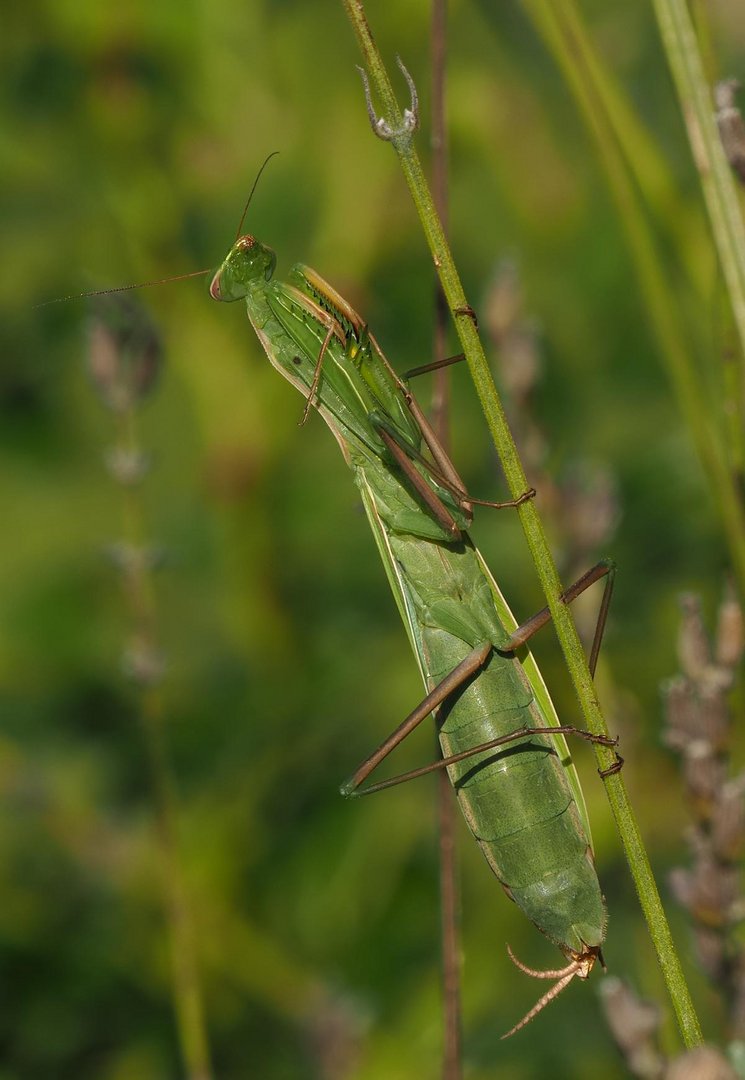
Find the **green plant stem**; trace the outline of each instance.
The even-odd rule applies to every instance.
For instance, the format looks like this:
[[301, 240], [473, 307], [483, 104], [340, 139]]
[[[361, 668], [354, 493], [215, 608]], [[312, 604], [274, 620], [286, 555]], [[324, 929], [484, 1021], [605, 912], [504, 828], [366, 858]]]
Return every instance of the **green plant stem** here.
[[676, 87], [681, 109], [686, 125], [694, 161], [698, 169], [713, 236], [726, 284], [739, 342], [738, 358], [741, 366], [740, 415], [742, 420], [745, 400], [745, 229], [734, 179], [723, 149], [714, 116], [711, 90], [705, 77], [703, 64], [692, 21], [684, 0], [654, 0], [654, 7], [662, 40]]
[[[556, 62], [593, 138], [605, 140], [601, 155], [604, 166], [608, 168], [608, 147], [612, 147], [616, 157], [625, 164], [653, 215], [655, 222], [662, 225], [678, 252], [678, 257], [688, 279], [701, 296], [711, 287], [706, 267], [697, 256], [700, 244], [705, 242], [705, 224], [702, 217], [692, 217], [668, 167], [657, 140], [650, 134], [592, 40], [577, 0], [523, 0], [523, 7]], [[685, 221], [686, 244], [681, 241], [681, 221]]]
[[155, 825], [160, 858], [161, 880], [169, 932], [174, 1002], [182, 1056], [188, 1080], [211, 1080], [212, 1074], [202, 996], [198, 973], [194, 934], [189, 899], [178, 852], [178, 840], [176, 832], [176, 798], [165, 733], [161, 693], [153, 687], [141, 691], [140, 700], [141, 719], [147, 745], [155, 808]]
[[643, 147], [622, 144], [620, 140], [630, 137], [633, 129], [615, 122], [610, 107], [612, 96], [602, 87], [601, 68], [594, 57], [578, 11], [571, 0], [525, 0], [526, 9], [546, 42], [564, 76], [596, 145], [637, 272], [642, 298], [648, 309], [651, 323], [676, 399], [712, 492], [720, 517], [741, 599], [745, 604], [745, 510], [739, 490], [736, 470], [726, 466], [719, 429], [723, 424], [710, 422], [702, 402], [700, 377], [696, 370], [674, 298], [636, 187], [630, 174], [631, 163]]
[[[418, 212], [455, 324], [512, 496], [517, 499], [529, 486], [501, 405], [474, 322], [467, 314], [467, 301], [410, 136], [403, 132], [392, 139]], [[646, 854], [620, 772], [605, 778], [606, 791], [686, 1047], [698, 1045], [703, 1039]], [[579, 699], [586, 728], [597, 735], [608, 733], [571, 613], [560, 600], [561, 584], [534, 501], [530, 499], [517, 510], [551, 613], [572, 681]], [[385, 116], [393, 131], [401, 131], [402, 119], [389, 79], [372, 36], [360, 0], [342, 0], [355, 32], [372, 82], [383, 106]], [[613, 765], [613, 752], [604, 747], [594, 747], [599, 765], [603, 770]]]
[[[187, 1080], [211, 1080], [212, 1071], [189, 899], [179, 851], [175, 786], [168, 749], [162, 693], [154, 680], [135, 678], [135, 688], [139, 717], [142, 727], [153, 795], [154, 823], [162, 893], [171, 955], [172, 993], [180, 1047]], [[155, 659], [155, 599], [152, 577], [144, 559], [135, 557], [132, 566], [125, 575], [125, 586], [130, 612], [132, 642], [138, 653]], [[123, 537], [130, 551], [142, 554], [145, 549], [145, 532], [141, 493], [137, 484], [127, 484], [123, 489]], [[126, 456], [139, 456], [141, 452], [137, 435], [134, 408], [129, 408], [119, 418], [119, 450]]]
[[710, 8], [709, 0], [691, 0], [690, 6], [696, 37], [699, 44], [705, 78], [709, 84], [713, 85], [718, 78], [718, 59], [712, 35]]

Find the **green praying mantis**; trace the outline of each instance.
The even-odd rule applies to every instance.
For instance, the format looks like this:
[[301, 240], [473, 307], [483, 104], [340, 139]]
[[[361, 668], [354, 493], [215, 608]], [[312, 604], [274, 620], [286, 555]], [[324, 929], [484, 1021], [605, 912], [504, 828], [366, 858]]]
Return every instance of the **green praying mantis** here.
[[[550, 617], [546, 608], [519, 628], [495, 581], [468, 534], [474, 503], [408, 386], [395, 373], [361, 317], [316, 272], [299, 263], [282, 283], [274, 279], [275, 253], [250, 235], [240, 236], [212, 280], [209, 292], [216, 301], [246, 301], [249, 319], [271, 363], [305, 398], [304, 419], [314, 407], [329, 426], [353, 475], [427, 692], [423, 700], [340, 789], [345, 796], [365, 794], [445, 766], [469, 827], [505, 891], [565, 956], [566, 966], [554, 971], [534, 971], [509, 954], [523, 972], [555, 983], [508, 1035], [522, 1028], [574, 978], [586, 979], [601, 956], [608, 915], [595, 868], [584, 799], [564, 736], [570, 732], [612, 746], [614, 741], [561, 725], [539, 670], [524, 644]], [[404, 738], [434, 712], [444, 759], [432, 765], [362, 788], [364, 781]], [[612, 564], [602, 561], [561, 597], [568, 603], [591, 584], [606, 576], [606, 590], [590, 661], [593, 671], [613, 576]], [[531, 490], [514, 502], [486, 504], [501, 508], [516, 505], [535, 494]]]

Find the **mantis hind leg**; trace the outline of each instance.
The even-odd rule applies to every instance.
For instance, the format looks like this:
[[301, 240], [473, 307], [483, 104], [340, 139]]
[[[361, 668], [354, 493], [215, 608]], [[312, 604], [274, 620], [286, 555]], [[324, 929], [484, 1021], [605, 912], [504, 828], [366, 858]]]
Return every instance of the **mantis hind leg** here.
[[[598, 657], [607, 621], [614, 583], [616, 570], [615, 562], [605, 559], [598, 562], [572, 585], [560, 595], [560, 600], [567, 605], [572, 602], [594, 583], [605, 577], [606, 582], [588, 662], [590, 673], [594, 676]], [[550, 621], [552, 613], [546, 606], [516, 629], [500, 651], [515, 651], [529, 641], [535, 633]]]
[[439, 472], [434, 471], [426, 460], [420, 459], [430, 470], [435, 479], [444, 484], [459, 500], [461, 508], [470, 515], [473, 504], [479, 505], [494, 509], [501, 509], [517, 507], [536, 494], [535, 489], [531, 488], [517, 498], [500, 502], [476, 498], [468, 493], [462, 480], [436, 432], [406, 384], [409, 379], [418, 375], [447, 367], [465, 359], [465, 354], [461, 353], [451, 357], [429, 363], [409, 370], [399, 380], [400, 386], [410, 411], [420, 428], [423, 440], [432, 456]]
[[[489, 642], [477, 647], [438, 684], [375, 751], [363, 762], [339, 790], [347, 798], [374, 793], [447, 767], [476, 755], [532, 735], [551, 736], [572, 735], [594, 744], [616, 749], [619, 739], [583, 730], [572, 725], [523, 728], [418, 768], [360, 789], [363, 783], [386, 757], [431, 713], [446, 701], [448, 697], [474, 677], [491, 656], [494, 646]], [[616, 569], [611, 560], [601, 560], [560, 596], [564, 603], [570, 603], [598, 580], [607, 578], [589, 660], [590, 670], [593, 676], [607, 619]], [[525, 645], [551, 618], [549, 608], [544, 608], [516, 629], [498, 652], [510, 653]], [[620, 770], [624, 761], [616, 751], [616, 761], [609, 767], [598, 772], [602, 780]]]
[[[342, 794], [347, 797], [363, 794], [373, 789], [358, 792], [359, 787], [378, 766], [415, 728], [455, 691], [471, 678], [485, 663], [493, 651], [492, 643], [488, 642], [477, 647], [440, 682], [370, 756], [361, 763], [352, 775], [340, 788]], [[437, 762], [434, 767], [438, 767], [442, 764]]]
[[[458, 763], [476, 755], [501, 747], [530, 736], [556, 736], [573, 735], [597, 745], [614, 748], [618, 745], [618, 738], [595, 734], [571, 725], [562, 726], [543, 726], [519, 729], [456, 754], [447, 756], [426, 765], [368, 786], [359, 791], [353, 780], [368, 762], [363, 764], [355, 775], [341, 787], [341, 792], [347, 797], [358, 797], [374, 793], [420, 777]], [[618, 760], [607, 770], [602, 770], [601, 777], [620, 770], [623, 760], [617, 755]], [[370, 775], [371, 769], [364, 774]]]

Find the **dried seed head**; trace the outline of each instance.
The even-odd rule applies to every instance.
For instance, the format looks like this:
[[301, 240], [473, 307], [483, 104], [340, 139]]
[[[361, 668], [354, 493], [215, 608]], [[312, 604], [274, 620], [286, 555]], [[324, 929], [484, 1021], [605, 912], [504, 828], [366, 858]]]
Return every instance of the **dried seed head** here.
[[525, 401], [539, 382], [543, 372], [543, 367], [539, 344], [539, 333], [535, 323], [525, 321], [505, 336], [500, 349], [500, 364], [501, 380], [506, 393], [518, 404]]
[[719, 665], [734, 670], [740, 664], [745, 648], [745, 627], [743, 621], [743, 612], [737, 600], [731, 580], [725, 588], [725, 594], [719, 609], [716, 639], [716, 660]]
[[682, 672], [692, 679], [698, 679], [711, 664], [711, 650], [702, 617], [700, 599], [692, 594], [683, 594], [680, 599], [680, 604], [682, 615], [678, 641], [678, 653]]
[[740, 88], [740, 83], [735, 79], [728, 79], [720, 82], [715, 86], [714, 97], [716, 108], [716, 119], [724, 152], [730, 165], [745, 184], [745, 124], [739, 110], [735, 104], [736, 93]]
[[739, 873], [736, 869], [719, 863], [708, 853], [698, 858], [692, 870], [677, 869], [671, 872], [669, 881], [676, 898], [703, 927], [718, 931], [731, 924], [733, 907], [737, 901], [739, 889]]
[[396, 146], [407, 146], [411, 141], [411, 137], [419, 127], [419, 110], [417, 89], [413, 79], [398, 55], [395, 60], [407, 83], [411, 97], [410, 107], [404, 109], [401, 125], [393, 128], [384, 117], [378, 117], [373, 106], [367, 71], [358, 65], [357, 69], [362, 79], [369, 119], [374, 134], [383, 140], [392, 142]]
[[484, 304], [486, 326], [496, 344], [500, 346], [504, 339], [520, 321], [523, 308], [523, 300], [517, 264], [512, 259], [503, 259], [498, 266], [486, 293]]
[[689, 910], [692, 902], [693, 894], [693, 887], [692, 876], [690, 872], [682, 868], [676, 868], [669, 873], [668, 878], [668, 882], [672, 893], [681, 907]]
[[586, 459], [573, 462], [562, 483], [562, 524], [572, 550], [578, 554], [598, 550], [609, 540], [615, 530], [620, 514], [617, 486], [614, 474], [606, 465]]
[[711, 841], [714, 852], [719, 859], [729, 862], [741, 860], [745, 851], [745, 772], [738, 777], [726, 783], [723, 787], [711, 820]]
[[150, 455], [131, 448], [116, 446], [105, 452], [104, 459], [106, 467], [110, 474], [116, 481], [124, 486], [130, 487], [140, 482], [148, 472], [151, 466], [152, 460]]
[[126, 649], [122, 658], [122, 665], [125, 675], [140, 687], [147, 687], [155, 685], [162, 680], [165, 669], [165, 659], [159, 651], [150, 646], [148, 642], [140, 638], [135, 638]]
[[714, 86], [714, 98], [716, 107], [718, 112], [726, 109], [735, 107], [735, 103], [737, 92], [741, 89], [741, 85], [738, 79], [735, 78], [723, 79]]
[[688, 678], [677, 677], [668, 681], [663, 687], [663, 694], [666, 710], [666, 726], [662, 733], [667, 745], [689, 757], [699, 760], [727, 748], [729, 738], [730, 718], [724, 693], [725, 686], [719, 669], [709, 668], [705, 674], [705, 679], [697, 683]]
[[603, 1011], [612, 1035], [623, 1055], [632, 1074], [645, 1080], [655, 1080], [663, 1074], [664, 1060], [656, 1044], [661, 1018], [660, 1010], [655, 1004], [643, 1001], [634, 995], [630, 988], [618, 978], [610, 977], [603, 980], [600, 986], [600, 994]]
[[726, 779], [727, 766], [724, 760], [712, 754], [709, 746], [703, 741], [690, 742], [686, 750], [683, 763], [683, 772], [688, 796], [693, 812], [699, 821], [708, 823], [712, 817], [720, 790]]
[[531, 393], [541, 379], [543, 367], [539, 344], [539, 330], [537, 324], [523, 315], [523, 299], [517, 266], [512, 260], [504, 260], [499, 266], [486, 294], [484, 305], [487, 327], [497, 351], [501, 383], [514, 408], [524, 408]]
[[665, 1076], [665, 1080], [737, 1080], [738, 1075], [730, 1064], [726, 1057], [716, 1048], [709, 1046], [700, 1046], [681, 1055], [670, 1063]]
[[134, 545], [126, 541], [122, 540], [108, 545], [104, 552], [114, 567], [119, 570], [123, 577], [130, 579], [160, 568], [165, 560], [165, 552], [162, 547], [154, 545]]
[[152, 324], [144, 315], [141, 307], [133, 302], [131, 298], [119, 295], [96, 297], [95, 312], [89, 323], [88, 371], [94, 386], [104, 404], [115, 412], [122, 413], [136, 406], [153, 388], [162, 360], [162, 351], [159, 338]]
[[719, 928], [712, 928], [701, 925], [696, 925], [693, 930], [693, 939], [696, 958], [701, 969], [708, 979], [716, 985], [726, 982], [728, 965], [727, 948], [726, 939]]
[[725, 694], [730, 682], [722, 679], [721, 672], [716, 669], [710, 669], [697, 694], [697, 706], [699, 717], [699, 739], [707, 744], [710, 752], [721, 752], [726, 750], [728, 746], [731, 720]]
[[347, 994], [320, 991], [312, 995], [304, 1016], [305, 1031], [313, 1061], [317, 1062], [318, 1075], [330, 1080], [337, 1080], [357, 1074], [360, 1056], [365, 1037], [371, 1024], [371, 1016], [364, 1005]]
[[663, 740], [670, 748], [684, 752], [689, 743], [698, 733], [698, 722], [695, 697], [692, 684], [681, 676], [676, 676], [663, 684], [662, 690], [666, 716], [666, 725], [663, 731]]
[[[728, 781], [732, 718], [727, 699], [735, 678], [735, 669], [742, 652], [742, 617], [728, 588], [720, 609], [715, 658], [711, 654], [697, 598], [684, 598], [680, 647], [681, 664], [685, 673], [669, 682], [664, 690], [667, 724], [664, 739], [682, 754], [687, 797], [695, 822], [687, 836], [693, 865], [690, 870], [676, 869], [669, 878], [673, 893], [692, 918], [695, 947], [700, 966], [719, 989], [728, 1008], [732, 1035], [739, 1038], [745, 1034], [745, 955], [733, 932], [745, 914], [739, 861], [745, 849], [745, 773]], [[706, 1075], [700, 1063], [691, 1064], [690, 1076]], [[670, 1071], [670, 1075], [687, 1076], [687, 1072]]]
[[741, 952], [730, 960], [731, 978], [734, 988], [730, 1010], [730, 1029], [733, 1041], [738, 1040], [742, 1048], [745, 1044], [745, 960]]

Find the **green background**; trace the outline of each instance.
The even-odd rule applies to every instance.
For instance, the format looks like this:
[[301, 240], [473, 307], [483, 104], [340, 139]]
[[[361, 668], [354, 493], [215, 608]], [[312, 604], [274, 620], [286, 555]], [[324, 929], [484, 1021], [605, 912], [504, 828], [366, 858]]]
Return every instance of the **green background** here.
[[[430, 358], [433, 278], [429, 256], [393, 152], [370, 134], [357, 71], [358, 54], [341, 6], [288, 0], [101, 4], [59, 0], [5, 8], [0, 85], [2, 260], [0, 368], [3, 518], [0, 534], [0, 1080], [164, 1078], [183, 1075], [174, 1030], [145, 753], [132, 692], [120, 671], [127, 621], [120, 583], [101, 551], [121, 534], [121, 496], [102, 464], [114, 428], [85, 375], [87, 303], [33, 307], [50, 298], [216, 266], [228, 248], [257, 169], [269, 151], [279, 150], [260, 183], [245, 226], [277, 250], [280, 275], [298, 260], [314, 266], [363, 313], [400, 371]], [[149, 534], [166, 555], [157, 579], [159, 641], [168, 658], [164, 692], [180, 805], [180, 838], [194, 911], [216, 1077], [407, 1078], [438, 1075], [440, 1042], [438, 920], [433, 788], [426, 779], [361, 803], [343, 803], [337, 783], [417, 702], [422, 690], [355, 492], [334, 442], [316, 416], [300, 430], [301, 398], [270, 369], [239, 306], [214, 305], [200, 279], [148, 290], [139, 297], [161, 329], [167, 357], [159, 384], [140, 412], [140, 436], [154, 463], [142, 491]], [[539, 325], [544, 371], [532, 407], [549, 446], [544, 468], [558, 480], [589, 463], [609, 469], [618, 494], [618, 524], [602, 549], [621, 565], [599, 685], [613, 729], [622, 734], [626, 776], [665, 899], [667, 871], [684, 859], [685, 814], [675, 760], [660, 747], [660, 682], [676, 670], [677, 594], [697, 589], [712, 614], [728, 565], [717, 518], [661, 368], [622, 233], [591, 143], [558, 72], [519, 4], [452, 3], [448, 67], [452, 244], [470, 302], [483, 311], [490, 282], [505, 256], [519, 264], [527, 315]], [[567, 991], [529, 1030], [502, 1044], [498, 1038], [537, 998], [537, 985], [511, 968], [504, 942], [529, 964], [553, 967], [558, 956], [506, 899], [460, 822], [466, 1075], [475, 1078], [624, 1076], [597, 1005], [598, 976]], [[696, 178], [652, 16], [646, 3], [610, 4], [584, 4], [595, 44], [649, 131], [679, 198], [676, 233], [710, 283], [710, 303], [693, 302], [670, 247], [667, 271], [688, 333], [704, 362], [720, 351], [723, 331], [721, 285], [703, 233]], [[606, 963], [644, 995], [664, 1001], [662, 986], [591, 755], [579, 750], [601, 878], [611, 912]], [[542, 605], [537, 582], [514, 519], [482, 510], [473, 531], [519, 619]], [[425, 120], [418, 144], [428, 156], [428, 8], [418, 3], [369, 5], [368, 15], [387, 60], [400, 53], [419, 84]], [[504, 488], [466, 370], [454, 372], [453, 455], [472, 492], [499, 499]], [[723, 73], [744, 75], [745, 15], [739, 5], [720, 3], [711, 23]], [[683, 918], [671, 903], [670, 916], [708, 1033], [722, 1037], [717, 1002], [693, 967]], [[536, 649], [566, 723], [578, 712], [550, 632]], [[398, 769], [431, 759], [433, 741], [423, 732], [398, 756]], [[563, 572], [572, 564], [558, 526], [553, 537]]]

